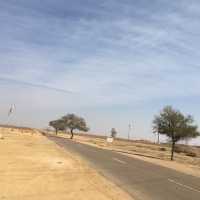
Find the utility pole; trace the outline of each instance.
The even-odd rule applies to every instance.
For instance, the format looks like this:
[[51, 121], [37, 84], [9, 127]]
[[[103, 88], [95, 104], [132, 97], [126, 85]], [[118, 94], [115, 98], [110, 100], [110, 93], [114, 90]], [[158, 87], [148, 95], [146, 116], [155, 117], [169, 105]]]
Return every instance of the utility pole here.
[[133, 128], [133, 124], [131, 127], [131, 123], [129, 123], [128, 128], [128, 140], [130, 140], [131, 131]]
[[130, 140], [131, 127], [131, 124], [129, 124], [128, 127], [128, 140]]
[[160, 144], [160, 133], [158, 132], [157, 134], [158, 138], [157, 139], [157, 143]]

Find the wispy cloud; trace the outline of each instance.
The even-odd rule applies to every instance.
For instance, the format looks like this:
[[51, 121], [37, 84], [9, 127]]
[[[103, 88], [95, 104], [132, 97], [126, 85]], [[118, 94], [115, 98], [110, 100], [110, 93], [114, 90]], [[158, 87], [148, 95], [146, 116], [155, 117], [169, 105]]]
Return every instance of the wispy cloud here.
[[[200, 3], [196, 0], [166, 1], [168, 0], [139, 1], [127, 0], [123, 1], [107, 0], [94, 1], [90, 0], [83, 1], [77, 0], [72, 2], [64, 0], [54, 1], [45, 0], [41, 2], [37, 0], [31, 1], [22, 0], [17, 2], [13, 0], [0, 1], [0, 22], [1, 26], [0, 39], [0, 70], [1, 78], [12, 84], [28, 84], [35, 87], [34, 92], [36, 96], [36, 88], [43, 87], [43, 89], [65, 92], [69, 91], [78, 94], [78, 103], [82, 110], [90, 107], [97, 110], [104, 107], [110, 110], [104, 114], [112, 113], [119, 109], [122, 116], [128, 115], [126, 108], [123, 114], [121, 108], [130, 107], [135, 108], [152, 106], [152, 102], [157, 102], [159, 106], [166, 98], [172, 103], [189, 97], [200, 98], [199, 88], [200, 82], [199, 76], [200, 72], [199, 58], [200, 54], [199, 45], [200, 47], [199, 31]], [[70, 104], [73, 108], [73, 98], [77, 100], [77, 97], [70, 97]], [[190, 110], [195, 113], [195, 106], [191, 105]], [[180, 107], [187, 111], [186, 103]], [[59, 101], [55, 99], [53, 103], [56, 107]], [[152, 111], [145, 110], [149, 115], [153, 115]], [[43, 102], [52, 101], [44, 97]], [[53, 110], [47, 114], [52, 116], [55, 110]]]
[[67, 90], [56, 88], [48, 86], [35, 83], [26, 82], [13, 79], [8, 78], [4, 78], [0, 77], [0, 82], [4, 82], [5, 83], [19, 85], [23, 87], [27, 87], [40, 88], [48, 90], [52, 90], [57, 92], [70, 94], [74, 94], [74, 92]]

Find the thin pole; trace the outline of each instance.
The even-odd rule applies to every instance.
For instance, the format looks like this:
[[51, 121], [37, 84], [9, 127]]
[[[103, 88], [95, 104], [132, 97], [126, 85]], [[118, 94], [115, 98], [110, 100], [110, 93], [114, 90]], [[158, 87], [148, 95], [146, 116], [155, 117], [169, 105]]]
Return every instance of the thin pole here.
[[131, 124], [129, 124], [128, 127], [128, 140], [130, 140], [130, 136], [131, 128]]
[[158, 132], [157, 134], [158, 138], [157, 139], [157, 143], [160, 144], [160, 133]]

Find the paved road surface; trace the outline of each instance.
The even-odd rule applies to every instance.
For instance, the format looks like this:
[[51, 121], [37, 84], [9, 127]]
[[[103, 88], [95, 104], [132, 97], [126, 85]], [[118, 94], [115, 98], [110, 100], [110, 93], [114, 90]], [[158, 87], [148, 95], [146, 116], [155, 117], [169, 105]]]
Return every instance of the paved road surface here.
[[91, 165], [96, 168], [99, 172], [122, 188], [124, 190], [128, 192], [136, 200], [200, 200], [200, 178], [195, 177], [183, 174], [167, 168], [156, 165], [140, 160], [123, 155], [109, 150], [105, 150], [94, 147], [87, 145], [74, 142], [70, 140], [52, 136], [47, 136], [52, 140], [67, 150], [72, 152], [77, 153], [83, 157], [83, 158], [88, 160]]

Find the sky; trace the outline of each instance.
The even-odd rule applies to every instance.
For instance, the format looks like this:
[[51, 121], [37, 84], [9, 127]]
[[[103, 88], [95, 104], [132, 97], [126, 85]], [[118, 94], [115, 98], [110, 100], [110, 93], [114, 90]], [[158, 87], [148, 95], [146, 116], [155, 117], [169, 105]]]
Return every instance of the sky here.
[[[120, 137], [127, 137], [129, 122], [133, 127], [131, 134], [131, 138], [155, 140], [152, 131], [152, 119], [166, 105], [171, 105], [184, 113], [193, 115], [198, 125], [200, 125], [200, 114], [198, 109], [200, 100], [200, 36], [200, 0], [176, 0], [172, 1], [166, 0], [132, 0], [51, 0], [0, 0], [0, 106], [0, 122], [41, 128], [47, 127], [50, 120], [56, 119], [68, 113], [75, 113], [85, 118], [90, 128], [90, 132], [108, 135], [112, 127], [116, 128]], [[7, 113], [11, 104], [16, 104], [16, 110], [8, 120]], [[192, 142], [200, 144], [199, 138]]]

